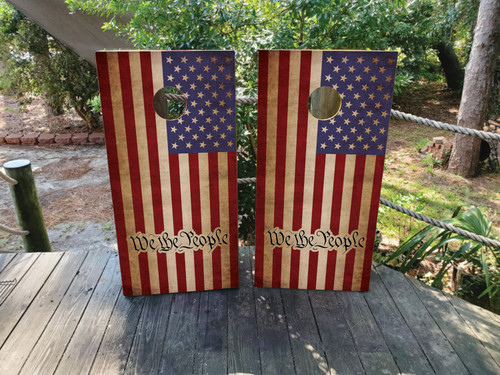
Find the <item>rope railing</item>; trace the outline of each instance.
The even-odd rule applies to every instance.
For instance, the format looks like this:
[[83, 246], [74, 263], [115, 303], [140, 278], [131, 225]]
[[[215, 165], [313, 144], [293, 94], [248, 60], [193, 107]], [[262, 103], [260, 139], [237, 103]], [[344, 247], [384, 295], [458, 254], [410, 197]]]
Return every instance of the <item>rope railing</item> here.
[[18, 183], [17, 180], [14, 179], [8, 176], [1, 171], [0, 172], [0, 178], [1, 178], [7, 182], [13, 185], [16, 185]]
[[[450, 131], [461, 134], [475, 136], [484, 139], [500, 141], [500, 134], [473, 129], [450, 124], [425, 118], [417, 116], [396, 110], [391, 109], [391, 116], [400, 119], [417, 123], [423, 125], [430, 126], [438, 129]], [[236, 97], [236, 103], [241, 104], [250, 104], [257, 103], [258, 99], [254, 97]], [[165, 94], [165, 98], [171, 100], [182, 101], [186, 100], [185, 95], [173, 94]]]
[[496, 140], [500, 141], [500, 134], [492, 133], [464, 127], [449, 124], [417, 116], [399, 111], [392, 109], [391, 112], [391, 116], [400, 119], [413, 122], [420, 124], [429, 126], [440, 129], [454, 132], [467, 135], [475, 136], [484, 139], [492, 140]]
[[[405, 208], [385, 199], [380, 198], [380, 203], [390, 208], [412, 217], [416, 219], [427, 223], [432, 225], [449, 231], [459, 235], [467, 237], [491, 247], [498, 248], [500, 249], [500, 242], [487, 237], [481, 236], [471, 232], [456, 227], [449, 224]], [[252, 177], [250, 178], [238, 178], [238, 184], [256, 183], [256, 177]]]
[[487, 237], [482, 236], [456, 227], [449, 224], [405, 208], [385, 199], [381, 198], [380, 203], [390, 208], [398, 211], [406, 215], [440, 228], [447, 230], [454, 233], [474, 240], [482, 243], [488, 246], [500, 249], [500, 242]]
[[2, 224], [0, 224], [0, 230], [1, 230], [7, 233], [15, 235], [19, 235], [24, 236], [29, 235], [30, 232], [26, 230], [21, 230], [10, 228]]

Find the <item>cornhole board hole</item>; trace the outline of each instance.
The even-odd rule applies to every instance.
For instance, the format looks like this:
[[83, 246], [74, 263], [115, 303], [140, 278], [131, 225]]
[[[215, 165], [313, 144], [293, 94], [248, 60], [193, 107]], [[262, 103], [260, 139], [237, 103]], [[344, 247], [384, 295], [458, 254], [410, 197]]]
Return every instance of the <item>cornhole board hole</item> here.
[[255, 285], [260, 287], [368, 291], [378, 211], [396, 66], [397, 53], [376, 51], [300, 51], [264, 51], [259, 51], [258, 133], [255, 271]]
[[234, 51], [101, 51], [96, 55], [118, 247], [124, 295], [142, 295], [207, 290], [238, 287], [237, 194]]

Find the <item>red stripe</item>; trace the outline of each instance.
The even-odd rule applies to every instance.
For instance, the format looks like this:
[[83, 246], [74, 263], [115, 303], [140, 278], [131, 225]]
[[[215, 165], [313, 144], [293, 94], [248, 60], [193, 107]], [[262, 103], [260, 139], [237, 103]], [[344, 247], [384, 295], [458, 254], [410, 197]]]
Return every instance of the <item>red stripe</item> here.
[[[316, 154], [313, 200], [312, 212], [311, 233], [314, 233], [321, 225], [321, 215], [323, 208], [323, 190], [325, 174], [325, 168], [326, 154]], [[316, 285], [318, 262], [318, 252], [312, 250], [309, 254], [308, 279], [307, 284], [307, 289], [316, 289]]]
[[268, 66], [269, 51], [259, 51], [258, 94], [258, 128], [259, 134], [258, 141], [257, 164], [256, 204], [256, 225], [255, 262], [255, 286], [259, 287], [263, 287], [264, 242], [265, 201], [265, 193], [266, 183], [265, 179], [266, 171], [266, 148], [267, 126]]
[[[170, 180], [171, 184], [172, 206], [173, 217], [174, 235], [176, 236], [183, 227], [182, 206], [182, 202], [179, 167], [179, 154], [169, 154]], [[185, 253], [176, 253], [175, 255], [176, 261], [177, 281], [178, 292], [185, 292], [187, 289], [186, 276], [185, 257]]]
[[228, 164], [228, 188], [229, 210], [229, 226], [230, 260], [230, 273], [231, 287], [234, 288], [238, 287], [238, 274], [239, 270], [238, 253], [238, 224], [237, 219], [238, 215], [237, 186], [237, 152], [230, 152], [227, 154]]
[[[338, 154], [340, 155], [336, 155], [335, 170], [333, 191], [330, 223], [330, 228], [333, 235], [337, 235], [339, 232], [341, 207], [342, 203], [343, 184], [344, 180], [345, 170], [346, 155]], [[337, 251], [333, 250], [328, 252], [327, 263], [325, 286], [325, 289], [333, 290], [336, 270], [336, 265]]]
[[[359, 228], [359, 219], [361, 206], [362, 194], [364, 185], [363, 181], [364, 179], [366, 159], [366, 155], [357, 155], [355, 161], [355, 168], [353, 182], [353, 186], [349, 224], [349, 233], [351, 233]], [[353, 247], [346, 255], [343, 284], [343, 290], [352, 290], [352, 280], [354, 271], [355, 255], [355, 251]]]
[[[133, 93], [131, 79], [129, 53], [121, 51], [118, 55], [118, 59], [120, 74], [120, 78], [122, 89], [122, 98], [126, 136], [128, 154], [129, 168], [133, 207], [134, 211], [135, 232], [145, 232], [143, 205], [140, 170], [137, 142], [136, 127], [134, 113]], [[147, 253], [142, 253], [138, 255], [139, 262], [140, 274], [142, 289], [142, 294], [151, 294], [149, 271], [148, 257]]]
[[[287, 132], [288, 100], [290, 72], [290, 51], [280, 51], [279, 56], [278, 96], [278, 108], [276, 130], [276, 158], [274, 200], [274, 227], [283, 228], [284, 202], [284, 197], [286, 168], [286, 146]], [[273, 253], [272, 278], [272, 286], [276, 288], [281, 286], [282, 248], [274, 248]]]
[[371, 264], [373, 255], [373, 249], [376, 229], [378, 212], [382, 181], [383, 169], [384, 167], [385, 155], [378, 155], [376, 159], [373, 181], [372, 195], [371, 199], [368, 225], [367, 230], [367, 238], [366, 243], [361, 285], [361, 291], [368, 291], [369, 289]]
[[[307, 134], [308, 122], [308, 113], [307, 102], [309, 97], [310, 85], [311, 63], [312, 51], [305, 51], [301, 53], [300, 76], [297, 127], [296, 156], [294, 191], [293, 216], [292, 230], [301, 230], [302, 222], [303, 199], [304, 193], [304, 184]], [[290, 288], [298, 288], [299, 271], [300, 261], [300, 251], [296, 250], [292, 250], [291, 259]], [[315, 145], [310, 147], [317, 147]]]
[[[192, 226], [194, 231], [199, 234], [202, 233], [201, 208], [200, 185], [199, 166], [197, 153], [189, 154], [189, 170], [190, 182], [191, 200]], [[197, 249], [194, 253], [195, 279], [196, 290], [200, 291], [205, 289], [204, 284], [203, 251], [201, 249]]]
[[[155, 111], [153, 105], [154, 92], [153, 83], [151, 59], [151, 53], [143, 51], [140, 54], [142, 81], [144, 106], [146, 130], [147, 134], [148, 152], [153, 210], [154, 225], [156, 234], [160, 234], [164, 231], [163, 210], [161, 187], [160, 166], [158, 150]], [[166, 254], [157, 252], [160, 293], [168, 293], [169, 289], [168, 284], [168, 276], [166, 264]]]
[[[210, 206], [212, 231], [216, 228], [220, 226], [220, 205], [219, 186], [218, 153], [213, 152], [208, 154], [209, 164], [210, 203]], [[217, 247], [212, 253], [213, 275], [213, 281], [214, 289], [222, 289], [221, 248]]]
[[120, 265], [124, 295], [128, 296], [132, 296], [132, 286], [128, 248], [126, 238], [126, 232], [121, 184], [115, 131], [114, 126], [113, 108], [112, 104], [107, 55], [105, 52], [96, 52], [96, 60], [101, 100], [108, 161], [111, 187], [116, 230]]

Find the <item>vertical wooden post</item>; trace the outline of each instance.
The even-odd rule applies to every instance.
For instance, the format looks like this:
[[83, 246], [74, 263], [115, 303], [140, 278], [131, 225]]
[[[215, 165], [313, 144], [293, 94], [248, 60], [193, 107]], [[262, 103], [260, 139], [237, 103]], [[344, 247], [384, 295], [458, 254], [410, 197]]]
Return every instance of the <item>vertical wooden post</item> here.
[[17, 181], [17, 185], [10, 185], [11, 192], [17, 215], [19, 225], [21, 229], [29, 231], [29, 235], [23, 236], [24, 247], [26, 252], [50, 252], [51, 248], [38, 199], [30, 161], [22, 159], [6, 162], [3, 166], [7, 175]]

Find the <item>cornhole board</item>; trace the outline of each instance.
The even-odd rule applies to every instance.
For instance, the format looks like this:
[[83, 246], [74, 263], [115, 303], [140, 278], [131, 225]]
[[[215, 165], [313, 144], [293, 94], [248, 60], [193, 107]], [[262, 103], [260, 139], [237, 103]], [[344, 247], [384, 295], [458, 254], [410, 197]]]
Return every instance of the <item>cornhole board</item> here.
[[[255, 286], [262, 287], [364, 291], [368, 290], [378, 211], [396, 66], [397, 53], [376, 51], [263, 50], [259, 52], [258, 131], [255, 273]], [[327, 117], [323, 114], [313, 116], [308, 109], [333, 107], [329, 101], [315, 95], [322, 90], [336, 93], [339, 105]]]
[[[238, 287], [236, 126], [235, 107], [234, 51], [101, 51], [96, 56], [118, 246], [124, 295], [137, 295], [197, 291]], [[169, 119], [160, 116], [155, 109], [155, 96], [163, 87], [176, 87], [185, 98], [185, 108], [179, 118]], [[166, 107], [180, 104], [168, 101]], [[161, 91], [157, 98], [164, 97]]]

